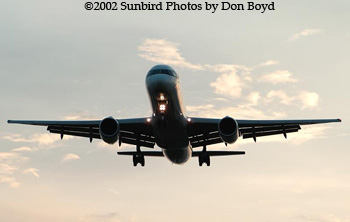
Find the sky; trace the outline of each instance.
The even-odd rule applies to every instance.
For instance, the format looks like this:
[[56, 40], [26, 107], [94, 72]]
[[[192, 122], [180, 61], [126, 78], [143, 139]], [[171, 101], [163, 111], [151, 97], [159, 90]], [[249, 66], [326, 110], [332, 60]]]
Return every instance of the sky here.
[[[203, 11], [88, 11], [84, 9], [85, 1], [1, 0], [0, 15], [0, 204], [0, 221], [110, 221], [114, 222], [161, 221], [233, 221], [350, 222], [350, 181], [349, 148], [350, 126], [347, 120], [350, 115], [349, 90], [350, 28], [349, 1], [301, 0], [276, 0], [274, 11]], [[179, 73], [182, 93], [188, 116], [221, 118], [227, 115], [237, 119], [280, 119], [341, 118], [343, 122], [305, 127], [297, 133], [289, 134], [287, 140], [280, 136], [244, 140], [240, 138], [233, 146], [215, 145], [207, 148], [214, 150], [244, 150], [247, 155], [241, 156], [211, 158], [211, 167], [199, 167], [197, 158], [193, 158], [184, 165], [173, 165], [165, 158], [146, 158], [146, 167], [133, 167], [131, 158], [115, 154], [120, 150], [135, 150], [131, 145], [108, 145], [95, 139], [90, 145], [88, 139], [65, 136], [61, 141], [58, 135], [49, 134], [44, 127], [6, 124], [8, 119], [49, 120], [69, 120], [102, 119], [108, 116], [119, 118], [146, 117], [152, 114], [145, 86], [145, 77], [148, 70], [156, 64], [169, 64]]]

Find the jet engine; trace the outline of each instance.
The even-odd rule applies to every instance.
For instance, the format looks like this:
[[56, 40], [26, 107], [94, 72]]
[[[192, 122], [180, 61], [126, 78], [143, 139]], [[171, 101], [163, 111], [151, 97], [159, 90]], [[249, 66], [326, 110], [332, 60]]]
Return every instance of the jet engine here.
[[101, 137], [103, 141], [109, 144], [113, 144], [118, 140], [119, 136], [119, 131], [120, 129], [118, 121], [112, 117], [107, 117], [100, 122], [99, 128], [99, 132]]
[[221, 139], [225, 142], [231, 144], [235, 142], [238, 138], [239, 134], [238, 129], [238, 125], [237, 121], [230, 117], [227, 116], [220, 120], [220, 121], [218, 125], [218, 129]]

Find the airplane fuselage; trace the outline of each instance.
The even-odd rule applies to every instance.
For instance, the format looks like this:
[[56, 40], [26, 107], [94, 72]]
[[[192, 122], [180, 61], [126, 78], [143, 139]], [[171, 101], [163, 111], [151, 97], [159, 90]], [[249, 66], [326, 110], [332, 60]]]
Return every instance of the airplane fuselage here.
[[153, 127], [155, 139], [157, 144], [163, 151], [163, 153], [171, 162], [179, 164], [185, 163], [191, 156], [192, 150], [189, 143], [187, 132], [187, 126], [188, 120], [184, 113], [185, 110], [183, 106], [182, 97], [180, 89], [178, 76], [171, 67], [164, 65], [156, 65], [148, 73], [146, 79], [146, 86], [153, 111], [151, 123]]

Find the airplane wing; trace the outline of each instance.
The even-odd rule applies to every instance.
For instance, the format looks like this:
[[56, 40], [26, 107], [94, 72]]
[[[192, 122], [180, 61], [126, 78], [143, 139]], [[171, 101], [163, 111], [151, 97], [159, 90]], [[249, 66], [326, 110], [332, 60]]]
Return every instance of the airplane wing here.
[[[91, 143], [93, 139], [101, 139], [99, 131], [99, 125], [102, 120], [73, 121], [48, 121], [14, 120], [8, 120], [8, 123], [13, 124], [23, 124], [30, 125], [47, 126], [47, 130], [51, 133], [60, 134], [62, 139], [64, 135], [83, 137], [89, 138]], [[133, 119], [117, 119], [120, 126], [120, 138], [119, 142], [133, 145], [137, 145], [145, 147], [153, 148], [155, 143], [152, 126], [147, 122], [147, 118], [135, 118]]]
[[[253, 138], [255, 142], [257, 137], [268, 136], [272, 135], [283, 134], [286, 138], [288, 133], [297, 132], [301, 129], [301, 125], [317, 124], [335, 122], [341, 122], [341, 119], [317, 119], [315, 120], [237, 120], [240, 136], [244, 137], [242, 139]], [[91, 143], [93, 139], [101, 139], [99, 131], [99, 125], [102, 120], [72, 121], [49, 121], [15, 120], [8, 120], [8, 123], [13, 124], [23, 124], [30, 125], [47, 126], [47, 130], [51, 133], [60, 134], [62, 139], [64, 135], [83, 137], [89, 138]], [[132, 119], [116, 119], [120, 125], [120, 137], [119, 144], [123, 143], [151, 148], [154, 148], [155, 142], [152, 126], [147, 122], [147, 118], [136, 118]], [[221, 119], [203, 118], [199, 118], [191, 117], [191, 122], [188, 127], [189, 140], [193, 148], [211, 145], [223, 142], [218, 131], [218, 124]]]
[[[288, 133], [298, 132], [301, 128], [301, 125], [305, 125], [326, 123], [337, 122], [341, 122], [341, 119], [313, 119], [309, 120], [236, 120], [238, 124], [239, 130], [239, 135], [243, 137], [243, 139], [253, 138], [255, 142], [257, 137], [267, 136], [281, 134], [286, 138]], [[218, 129], [218, 125], [221, 119], [199, 118], [191, 117], [191, 123], [188, 129], [189, 139], [193, 148], [215, 144], [223, 142], [219, 134]]]

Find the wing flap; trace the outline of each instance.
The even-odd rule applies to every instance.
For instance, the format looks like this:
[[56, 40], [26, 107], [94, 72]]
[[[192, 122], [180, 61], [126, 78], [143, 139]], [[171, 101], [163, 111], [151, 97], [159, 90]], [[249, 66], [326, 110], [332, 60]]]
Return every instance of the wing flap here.
[[122, 143], [130, 144], [133, 145], [137, 145], [150, 148], [154, 148], [155, 143], [153, 142], [146, 141], [142, 140], [138, 141], [136, 139], [124, 137], [122, 137], [120, 138]]
[[[264, 132], [255, 133], [255, 137], [271, 136], [272, 135], [285, 134], [294, 132], [298, 132], [298, 129], [290, 129], [283, 131], [284, 130], [280, 130]], [[254, 133], [250, 133], [246, 134], [243, 134], [243, 139], [252, 138], [254, 138]]]
[[88, 133], [99, 134], [99, 129], [96, 127], [82, 127], [74, 126], [76, 127], [68, 126], [63, 126], [51, 125], [47, 127], [47, 130], [51, 132], [53, 130], [58, 131], [56, 130], [61, 130], [69, 132], [81, 132]]
[[93, 134], [82, 132], [66, 131], [64, 131], [52, 129], [51, 131], [50, 129], [50, 133], [65, 135], [75, 136], [82, 137], [98, 139], [102, 139], [101, 138], [99, 134]]
[[252, 133], [254, 131], [257, 133], [262, 132], [266, 132], [279, 130], [283, 130], [283, 128], [287, 130], [288, 129], [301, 129], [300, 125], [287, 125], [281, 126], [283, 125], [279, 125], [275, 126], [255, 127], [254, 128], [253, 130], [253, 127], [241, 128], [239, 130], [241, 134], [245, 134]]
[[190, 136], [189, 139], [191, 143], [194, 142], [202, 141], [206, 139], [216, 138], [220, 137], [220, 136], [218, 131], [213, 131], [215, 132], [210, 132], [206, 134], [201, 134]]
[[194, 142], [191, 143], [192, 148], [201, 147], [205, 145], [206, 145], [206, 146], [215, 144], [223, 142], [221, 138], [222, 137], [217, 137], [219, 138], [213, 138], [205, 140], [198, 141]]

